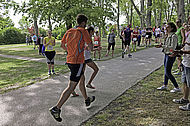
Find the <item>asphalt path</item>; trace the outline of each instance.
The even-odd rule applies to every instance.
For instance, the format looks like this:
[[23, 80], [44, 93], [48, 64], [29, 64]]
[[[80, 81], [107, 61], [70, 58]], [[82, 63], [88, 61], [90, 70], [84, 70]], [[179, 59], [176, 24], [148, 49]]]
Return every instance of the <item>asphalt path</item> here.
[[[101, 61], [95, 62], [99, 65], [100, 70], [97, 76], [93, 82], [97, 90], [93, 90], [87, 89], [87, 91], [89, 96], [96, 95], [96, 101], [88, 109], [85, 107], [84, 100], [77, 86], [76, 92], [81, 96], [77, 97], [70, 97], [61, 109], [62, 111], [61, 115], [64, 120], [60, 123], [55, 121], [52, 117], [49, 112], [49, 108], [56, 104], [62, 92], [67, 86], [69, 78], [69, 73], [63, 74], [65, 75], [54, 76], [46, 80], [36, 83], [32, 85], [8, 92], [0, 95], [0, 126], [77, 126], [102, 109], [132, 86], [157, 69], [163, 64], [163, 54], [161, 53], [161, 49], [151, 48], [143, 50], [133, 53], [133, 58], [128, 58], [127, 55], [123, 59], [120, 57], [105, 61]], [[87, 81], [93, 70], [87, 67], [85, 74]]]

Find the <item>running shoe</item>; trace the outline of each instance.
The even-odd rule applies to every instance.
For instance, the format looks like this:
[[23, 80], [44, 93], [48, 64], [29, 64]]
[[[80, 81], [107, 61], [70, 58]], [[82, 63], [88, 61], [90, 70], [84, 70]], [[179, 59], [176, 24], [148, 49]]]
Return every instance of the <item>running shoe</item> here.
[[132, 58], [132, 55], [130, 54], [127, 55], [129, 56], [127, 57]]
[[167, 90], [167, 86], [163, 85], [163, 86], [157, 88], [157, 90]]
[[186, 111], [190, 111], [190, 103], [188, 103], [188, 104], [183, 106], [179, 106], [179, 109]]
[[172, 93], [179, 92], [181, 92], [181, 89], [179, 88], [175, 88], [169, 91]]
[[90, 97], [92, 98], [88, 97], [85, 101], [86, 107], [90, 106], [90, 105], [94, 100], [95, 102], [95, 96]]
[[62, 120], [62, 118], [60, 116], [61, 110], [56, 107], [53, 107], [49, 109], [49, 110], [51, 114], [54, 118], [56, 121], [61, 122]]
[[51, 75], [51, 72], [48, 72], [48, 75]]
[[95, 89], [95, 87], [90, 84], [87, 84], [86, 87], [88, 88]]
[[189, 103], [189, 100], [187, 100], [183, 98], [179, 99], [173, 99], [173, 102], [179, 104], [185, 104]]
[[181, 72], [177, 72], [175, 73], [173, 74], [175, 75], [181, 75]]

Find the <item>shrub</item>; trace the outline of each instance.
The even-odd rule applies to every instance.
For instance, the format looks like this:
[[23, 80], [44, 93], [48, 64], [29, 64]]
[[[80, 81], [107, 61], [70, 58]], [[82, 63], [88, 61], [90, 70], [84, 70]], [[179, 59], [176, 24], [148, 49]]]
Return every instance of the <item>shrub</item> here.
[[25, 34], [20, 32], [22, 31], [14, 27], [9, 27], [7, 28], [6, 28], [1, 31], [1, 33], [0, 37], [1, 35], [0, 44], [14, 44], [21, 43], [25, 43]]

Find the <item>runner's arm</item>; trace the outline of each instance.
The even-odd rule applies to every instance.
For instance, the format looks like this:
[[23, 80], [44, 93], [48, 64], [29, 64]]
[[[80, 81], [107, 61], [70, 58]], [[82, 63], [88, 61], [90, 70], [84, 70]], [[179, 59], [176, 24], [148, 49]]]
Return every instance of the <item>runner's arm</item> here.
[[50, 43], [49, 41], [46, 45], [46, 39], [44, 39], [43, 43], [46, 48]]

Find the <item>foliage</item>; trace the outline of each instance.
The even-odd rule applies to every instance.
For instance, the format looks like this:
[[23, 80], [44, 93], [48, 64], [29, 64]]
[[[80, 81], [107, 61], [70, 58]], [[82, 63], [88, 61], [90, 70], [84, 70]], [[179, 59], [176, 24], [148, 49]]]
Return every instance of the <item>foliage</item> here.
[[44, 36], [46, 36], [47, 32], [48, 31], [40, 27], [39, 29], [39, 33]]
[[0, 38], [1, 36], [0, 43], [1, 44], [8, 44], [21, 43], [25, 42], [25, 34], [21, 33], [21, 30], [18, 29], [13, 27], [7, 27], [9, 28], [4, 28], [0, 33]]
[[27, 28], [30, 27], [30, 22], [29, 22], [27, 17], [26, 16], [22, 16], [22, 20], [21, 18], [18, 23], [19, 23], [21, 29], [27, 31]]
[[9, 27], [13, 27], [14, 25], [13, 21], [8, 17], [5, 18], [0, 15], [0, 31], [4, 29], [5, 28]]

